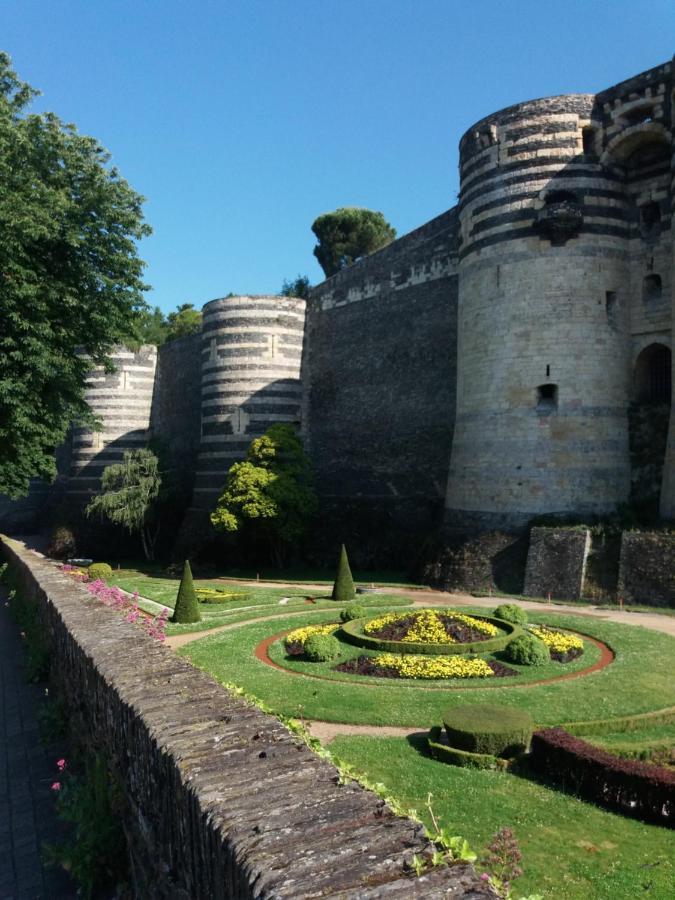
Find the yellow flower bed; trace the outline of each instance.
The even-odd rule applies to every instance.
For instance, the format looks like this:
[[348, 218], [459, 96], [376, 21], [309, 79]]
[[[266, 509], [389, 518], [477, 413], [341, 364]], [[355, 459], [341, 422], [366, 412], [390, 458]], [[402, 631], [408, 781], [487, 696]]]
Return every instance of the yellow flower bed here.
[[542, 626], [531, 626], [530, 631], [546, 645], [549, 650], [558, 653], [565, 654], [572, 650], [579, 650], [583, 649], [583, 640], [575, 635], [565, 633]]
[[440, 656], [436, 657], [409, 655], [384, 654], [376, 657], [377, 664], [389, 668], [394, 668], [402, 677], [422, 679], [479, 678], [494, 676], [494, 672], [483, 659], [470, 659], [459, 656]]
[[[455, 639], [448, 635], [443, 624], [442, 617], [448, 617], [458, 623], [472, 628], [490, 637], [498, 635], [498, 628], [490, 623], [467, 615], [453, 612], [445, 613], [432, 610], [423, 610], [415, 614], [415, 621], [402, 641], [414, 643], [455, 643]], [[410, 617], [411, 612], [404, 613], [390, 613], [372, 620], [364, 626], [364, 633], [372, 634], [384, 627], [397, 621]]]
[[304, 647], [304, 643], [310, 635], [319, 634], [331, 634], [340, 626], [337, 624], [330, 624], [328, 625], [322, 625], [306, 626], [295, 630], [289, 633], [284, 639], [284, 644], [290, 644], [297, 643]]
[[217, 599], [223, 601], [241, 599], [242, 597], [246, 598], [247, 597], [246, 593], [204, 588], [196, 588], [195, 591], [198, 599]]

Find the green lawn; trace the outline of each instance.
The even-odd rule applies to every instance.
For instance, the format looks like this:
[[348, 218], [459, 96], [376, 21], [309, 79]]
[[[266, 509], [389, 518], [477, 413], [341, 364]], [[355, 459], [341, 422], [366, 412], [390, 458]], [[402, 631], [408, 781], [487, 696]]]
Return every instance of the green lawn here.
[[[335, 615], [336, 604], [329, 598], [329, 594], [311, 594], [304, 588], [263, 587], [244, 585], [230, 585], [231, 591], [242, 594], [242, 600], [232, 599], [218, 604], [200, 603], [202, 618], [200, 622], [184, 625], [167, 624], [166, 635], [204, 631], [227, 624], [305, 610], [309, 613], [317, 609], [331, 609]], [[115, 570], [107, 582], [131, 593], [137, 592], [142, 597], [173, 610], [180, 580], [150, 575], [134, 570]], [[364, 595], [363, 602], [367, 602], [368, 606], [405, 606], [411, 603], [406, 597], [379, 595]], [[195, 587], [225, 587], [224, 583], [208, 579], [194, 579]], [[142, 601], [138, 604], [148, 611], [156, 614], [160, 609]], [[308, 603], [306, 598], [311, 597], [317, 601], [312, 604]]]
[[429, 727], [441, 721], [443, 711], [449, 706], [466, 702], [496, 702], [527, 708], [541, 726], [629, 715], [675, 706], [675, 638], [644, 629], [573, 616], [556, 614], [548, 610], [531, 615], [532, 622], [543, 622], [592, 634], [610, 645], [617, 653], [617, 659], [606, 669], [573, 680], [519, 687], [509, 686], [506, 678], [497, 687], [470, 686], [444, 691], [409, 682], [370, 680], [351, 683], [300, 677], [281, 672], [254, 658], [253, 648], [266, 637], [304, 624], [337, 621], [335, 611], [309, 613], [305, 616], [252, 623], [231, 631], [209, 636], [181, 648], [181, 653], [223, 682], [235, 682], [282, 714], [294, 716], [300, 711], [307, 718], [338, 722]]
[[516, 775], [458, 768], [429, 758], [424, 752], [424, 739], [339, 737], [330, 743], [331, 753], [380, 782], [404, 805], [414, 808], [429, 827], [431, 823], [424, 807], [428, 793], [432, 793], [432, 808], [437, 819], [454, 833], [462, 833], [478, 852], [500, 826], [513, 827], [523, 852], [525, 875], [515, 883], [515, 897], [537, 891], [549, 900], [633, 900], [642, 896], [658, 900], [671, 900], [675, 895], [675, 832], [615, 815], [567, 795]]

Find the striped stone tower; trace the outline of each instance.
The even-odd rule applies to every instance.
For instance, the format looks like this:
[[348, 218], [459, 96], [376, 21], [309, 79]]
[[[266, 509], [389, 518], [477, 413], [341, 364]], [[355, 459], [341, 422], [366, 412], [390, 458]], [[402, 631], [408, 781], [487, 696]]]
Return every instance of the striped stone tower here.
[[629, 496], [630, 478], [627, 417], [630, 370], [629, 308], [631, 299], [627, 251], [626, 197], [622, 172], [599, 162], [602, 139], [594, 113], [594, 95], [572, 95], [525, 102], [482, 120], [465, 133], [460, 145], [461, 174], [457, 413], [446, 502], [447, 526], [512, 527], [542, 513], [598, 514], [611, 511]]
[[305, 300], [275, 296], [234, 296], [208, 302], [203, 308], [201, 417], [201, 437], [194, 492], [193, 508], [200, 510], [212, 510], [221, 491], [228, 471], [233, 462], [244, 457], [251, 440], [275, 423], [300, 423], [302, 395], [300, 371], [305, 318]]
[[147, 345], [134, 352], [121, 347], [116, 348], [111, 355], [115, 368], [114, 373], [106, 374], [102, 368], [96, 368], [88, 375], [85, 399], [102, 426], [100, 431], [92, 432], [85, 428], [73, 428], [71, 469], [67, 492], [72, 501], [80, 505], [99, 488], [103, 469], [112, 463], [120, 462], [125, 451], [145, 446], [149, 436], [150, 418], [158, 348]]

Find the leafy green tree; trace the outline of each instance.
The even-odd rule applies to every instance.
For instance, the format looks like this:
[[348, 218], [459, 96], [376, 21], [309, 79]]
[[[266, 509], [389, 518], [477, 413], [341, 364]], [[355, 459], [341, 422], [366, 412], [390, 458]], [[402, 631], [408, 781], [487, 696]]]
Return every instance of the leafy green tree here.
[[326, 276], [329, 277], [363, 257], [391, 243], [396, 237], [396, 230], [386, 222], [382, 213], [358, 207], [344, 207], [318, 217], [312, 225], [312, 230], [317, 238], [318, 242], [313, 251]]
[[197, 333], [201, 330], [202, 322], [202, 313], [194, 308], [193, 304], [186, 303], [179, 306], [176, 311], [169, 313], [167, 320], [166, 341], [169, 341]]
[[176, 623], [185, 624], [200, 621], [201, 617], [198, 601], [195, 590], [189, 561], [185, 560], [184, 567], [174, 611], [170, 621]]
[[37, 92], [18, 78], [6, 53], [0, 53], [0, 492], [15, 498], [26, 493], [32, 475], [50, 479], [55, 474], [54, 449], [63, 442], [70, 422], [94, 423], [83, 395], [85, 376], [93, 365], [111, 366], [109, 352], [114, 345], [133, 338], [138, 312], [144, 306], [142, 272], [144, 264], [137, 255], [137, 241], [151, 231], [143, 221], [141, 199], [109, 164], [109, 155], [94, 138], [80, 135], [74, 126], [62, 123], [53, 113], [27, 114], [27, 108]]
[[311, 285], [308, 276], [304, 276], [298, 275], [293, 281], [284, 280], [281, 291], [281, 296], [296, 297], [306, 299], [309, 297], [309, 293], [311, 289]]
[[156, 346], [161, 346], [165, 341], [168, 328], [167, 320], [160, 307], [156, 306], [151, 310], [147, 309], [140, 311], [137, 323], [137, 328], [139, 341], [143, 344], [152, 344]]
[[336, 577], [333, 588], [332, 595], [332, 599], [341, 602], [348, 602], [354, 599], [355, 595], [355, 588], [345, 546], [343, 543], [341, 548]]
[[146, 559], [152, 560], [159, 531], [159, 522], [155, 514], [157, 500], [162, 483], [157, 456], [150, 450], [146, 448], [124, 452], [123, 463], [108, 465], [103, 472], [101, 493], [92, 498], [85, 510], [87, 517], [97, 513], [112, 523], [123, 527], [131, 533], [139, 532]]
[[229, 471], [223, 492], [211, 517], [211, 521], [216, 530], [228, 533], [245, 533], [255, 541], [268, 545], [278, 566], [282, 565], [290, 547], [302, 537], [318, 505], [312, 484], [309, 463], [299, 438], [291, 425], [275, 424], [262, 436], [252, 441], [245, 461], [235, 463]]

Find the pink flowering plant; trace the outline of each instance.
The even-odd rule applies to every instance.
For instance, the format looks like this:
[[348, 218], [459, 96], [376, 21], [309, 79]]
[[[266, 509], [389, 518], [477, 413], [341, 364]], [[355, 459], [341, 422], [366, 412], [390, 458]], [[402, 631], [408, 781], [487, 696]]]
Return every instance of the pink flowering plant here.
[[137, 592], [131, 597], [119, 588], [115, 586], [109, 586], [101, 579], [87, 581], [87, 574], [77, 570], [75, 566], [61, 565], [61, 571], [70, 576], [77, 577], [78, 572], [85, 576], [76, 580], [86, 581], [86, 589], [105, 606], [124, 613], [124, 621], [140, 625], [148, 635], [161, 642], [165, 640], [165, 632], [170, 610], [164, 608], [159, 615], [152, 617], [145, 614], [139, 607], [139, 596]]
[[63, 564], [59, 567], [62, 572], [75, 580], [83, 582], [87, 582], [89, 577], [87, 571], [79, 568], [79, 567], [68, 564]]
[[76, 763], [73, 770], [65, 759], [56, 760], [58, 779], [51, 784], [58, 816], [71, 825], [69, 838], [62, 843], [46, 845], [47, 860], [52, 864], [65, 868], [79, 886], [78, 896], [92, 898], [100, 888], [121, 883], [126, 873], [126, 844], [120, 821], [122, 798], [120, 786], [102, 756], [94, 755]]

